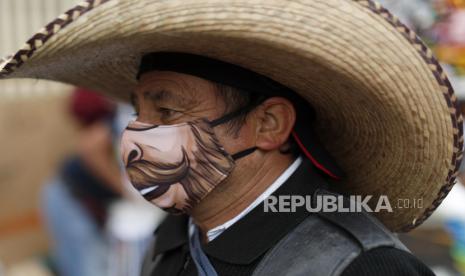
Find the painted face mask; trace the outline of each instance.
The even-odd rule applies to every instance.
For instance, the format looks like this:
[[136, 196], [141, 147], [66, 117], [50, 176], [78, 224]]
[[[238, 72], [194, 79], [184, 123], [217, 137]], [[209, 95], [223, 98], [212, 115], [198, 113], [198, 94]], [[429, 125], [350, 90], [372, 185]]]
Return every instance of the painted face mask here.
[[211, 122], [204, 119], [173, 125], [151, 125], [136, 121], [131, 121], [122, 136], [122, 157], [131, 183], [141, 194], [148, 201], [170, 213], [189, 213], [192, 208], [216, 187], [220, 183], [229, 176], [235, 165], [234, 161], [253, 152], [257, 148], [251, 148], [232, 155], [228, 154], [219, 143], [213, 130], [214, 127], [231, 119], [234, 113]]

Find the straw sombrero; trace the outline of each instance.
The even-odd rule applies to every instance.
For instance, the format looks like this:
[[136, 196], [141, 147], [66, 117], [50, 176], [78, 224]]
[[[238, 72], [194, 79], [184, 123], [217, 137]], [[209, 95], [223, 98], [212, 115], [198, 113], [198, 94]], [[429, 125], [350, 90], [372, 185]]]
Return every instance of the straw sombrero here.
[[[457, 108], [457, 101], [447, 77], [430, 51], [415, 34], [379, 4], [369, 1], [343, 0], [118, 0], [88, 0], [60, 16], [32, 37], [22, 49], [0, 63], [0, 78], [31, 78], [55, 80], [105, 92], [110, 95], [125, 99], [136, 83], [136, 75], [141, 56], [146, 53], [162, 51], [183, 52], [201, 55], [238, 65], [269, 77], [291, 88], [306, 98], [316, 109], [318, 120], [316, 127], [322, 141], [346, 172], [347, 178], [333, 188], [355, 194], [388, 195], [395, 211], [375, 214], [393, 231], [407, 231], [422, 223], [439, 205], [453, 185], [462, 156], [462, 119]], [[396, 208], [398, 200], [409, 199], [413, 208]]]

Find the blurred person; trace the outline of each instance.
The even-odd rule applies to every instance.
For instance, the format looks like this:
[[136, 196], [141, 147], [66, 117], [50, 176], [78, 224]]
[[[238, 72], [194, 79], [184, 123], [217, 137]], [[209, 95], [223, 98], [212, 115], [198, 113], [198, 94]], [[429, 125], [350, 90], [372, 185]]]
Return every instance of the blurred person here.
[[[110, 0], [85, 2], [50, 24], [48, 37], [40, 33], [15, 55], [0, 66], [3, 78], [32, 76], [83, 85], [132, 102], [137, 112], [137, 118], [129, 123], [122, 136], [121, 151], [123, 161], [132, 185], [146, 200], [168, 212], [168, 216], [156, 230], [154, 242], [147, 253], [142, 275], [433, 275], [432, 271], [410, 253], [393, 233], [411, 230], [424, 222], [439, 205], [454, 184], [462, 154], [462, 121], [452, 87], [430, 50], [409, 29], [375, 2], [328, 0], [320, 1], [196, 1]], [[287, 197], [337, 198], [344, 202], [354, 195], [385, 197], [395, 204], [404, 199], [422, 201], [422, 206], [394, 208], [371, 212], [307, 210], [315, 202], [306, 202], [306, 207], [289, 211], [289, 200], [277, 207], [279, 211], [267, 211], [265, 207], [273, 197], [281, 202]]]
[[113, 121], [116, 109], [115, 104], [94, 92], [78, 89], [72, 94], [69, 105], [69, 112], [78, 125], [78, 135], [76, 153], [65, 160], [54, 179], [45, 188], [43, 192], [43, 210], [53, 242], [53, 253], [59, 274], [65, 276], [80, 276], [84, 275], [93, 276], [99, 276], [106, 275], [108, 256], [110, 249], [104, 233], [104, 226], [108, 216], [108, 209], [111, 203], [120, 197], [122, 193], [122, 185], [120, 169], [115, 157], [113, 138]]
[[437, 24], [436, 28], [436, 32], [438, 37], [439, 43], [448, 45], [453, 46], [460, 46], [465, 47], [465, 9], [459, 9], [451, 12], [445, 19], [445, 20]]

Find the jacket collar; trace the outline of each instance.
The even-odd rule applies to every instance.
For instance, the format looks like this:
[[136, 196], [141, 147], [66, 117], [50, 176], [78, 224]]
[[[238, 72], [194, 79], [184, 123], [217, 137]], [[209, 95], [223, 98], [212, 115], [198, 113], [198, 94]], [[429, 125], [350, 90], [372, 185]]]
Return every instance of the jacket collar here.
[[156, 237], [155, 247], [153, 252], [153, 260], [160, 254], [177, 248], [187, 243], [188, 241], [188, 215], [168, 215], [159, 226], [154, 233]]
[[[265, 253], [269, 249], [307, 217], [310, 213], [304, 208], [297, 208], [295, 212], [264, 212], [264, 204], [263, 202], [255, 208], [240, 220], [230, 227], [218, 237], [212, 241], [202, 246], [206, 254], [222, 261], [235, 264], [249, 264]], [[323, 178], [314, 168], [308, 160], [305, 158], [300, 166], [279, 189], [274, 192], [272, 196], [287, 195], [299, 195], [303, 196], [312, 195], [319, 188], [326, 188], [327, 184]], [[169, 215], [156, 231], [157, 239], [154, 257], [159, 254], [180, 247], [188, 242], [188, 216], [184, 215], [180, 216], [175, 216]]]

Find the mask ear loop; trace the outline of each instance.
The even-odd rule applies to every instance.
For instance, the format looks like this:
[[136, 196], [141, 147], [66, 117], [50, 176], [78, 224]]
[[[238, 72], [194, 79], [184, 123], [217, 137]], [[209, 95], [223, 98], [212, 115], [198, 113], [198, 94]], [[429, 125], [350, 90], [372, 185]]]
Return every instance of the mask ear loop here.
[[248, 149], [247, 149], [234, 154], [231, 157], [234, 159], [232, 160], [237, 160], [248, 155], [252, 153], [258, 149], [257, 147], [253, 147]]
[[233, 119], [238, 116], [251, 110], [253, 108], [250, 106], [242, 108], [227, 114], [217, 119], [210, 121], [210, 126], [213, 127], [220, 125], [232, 120]]
[[[262, 95], [259, 95], [259, 98], [255, 103], [251, 104], [232, 112], [225, 115], [217, 119], [210, 121], [210, 125], [212, 128], [225, 123], [231, 120], [240, 115], [248, 112], [252, 110], [262, 103], [266, 100], [266, 97], [260, 97]], [[252, 153], [258, 149], [255, 145], [254, 147], [252, 147], [236, 153], [232, 155], [231, 156], [233, 160], [237, 160], [246, 156]]]
[[[237, 110], [226, 115], [222, 117], [212, 121], [210, 121], [210, 124], [212, 128], [225, 123], [242, 114], [252, 109], [255, 106], [249, 106]], [[232, 155], [231, 156], [233, 160], [237, 160], [246, 156], [254, 152], [257, 148], [258, 147], [252, 147], [236, 153]]]
[[217, 119], [210, 121], [210, 123], [211, 127], [215, 127], [221, 124], [223, 124], [231, 120], [240, 115], [248, 112], [252, 110], [261, 104], [267, 99], [266, 95], [256, 94], [252, 94], [257, 98], [251, 100], [253, 101], [247, 105], [223, 116]]

